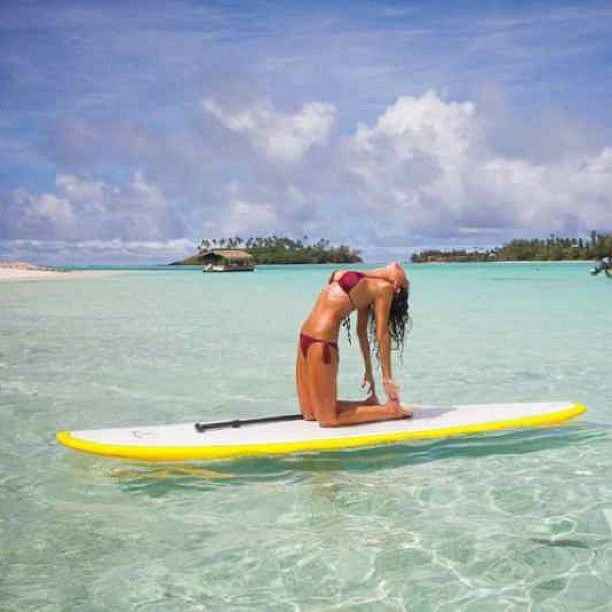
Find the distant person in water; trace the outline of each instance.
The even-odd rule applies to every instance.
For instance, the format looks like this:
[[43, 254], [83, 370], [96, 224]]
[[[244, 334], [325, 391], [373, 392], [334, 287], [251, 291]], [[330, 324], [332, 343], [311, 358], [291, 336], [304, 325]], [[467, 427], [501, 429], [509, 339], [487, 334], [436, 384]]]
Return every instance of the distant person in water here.
[[597, 275], [603, 271], [609, 278], [612, 278], [612, 253], [606, 257], [603, 257], [594, 268], [591, 269], [591, 275]]
[[[412, 417], [411, 412], [400, 405], [399, 389], [392, 376], [390, 353], [392, 347], [402, 350], [408, 320], [408, 298], [409, 282], [401, 266], [394, 261], [383, 268], [363, 272], [338, 270], [331, 275], [327, 284], [319, 294], [314, 307], [301, 327], [296, 366], [296, 383], [301, 412], [306, 420], [317, 420], [322, 427], [331, 427]], [[350, 337], [350, 313], [357, 309], [357, 335], [364, 363], [363, 386], [369, 392], [368, 398], [362, 401], [343, 401], [337, 399], [337, 378], [339, 358], [337, 341], [341, 324], [346, 327]], [[383, 387], [389, 400], [381, 405], [376, 395], [371, 355], [370, 342], [374, 345], [381, 366]]]

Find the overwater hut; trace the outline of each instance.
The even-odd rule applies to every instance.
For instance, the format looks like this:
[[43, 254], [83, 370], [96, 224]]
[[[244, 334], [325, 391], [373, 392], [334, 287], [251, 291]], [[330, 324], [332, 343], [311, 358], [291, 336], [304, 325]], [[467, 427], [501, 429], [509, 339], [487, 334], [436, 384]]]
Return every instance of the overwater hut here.
[[245, 250], [241, 249], [215, 249], [201, 252], [198, 257], [199, 261], [205, 264], [203, 270], [205, 272], [223, 272], [246, 271], [253, 271], [255, 268], [255, 261], [253, 256]]

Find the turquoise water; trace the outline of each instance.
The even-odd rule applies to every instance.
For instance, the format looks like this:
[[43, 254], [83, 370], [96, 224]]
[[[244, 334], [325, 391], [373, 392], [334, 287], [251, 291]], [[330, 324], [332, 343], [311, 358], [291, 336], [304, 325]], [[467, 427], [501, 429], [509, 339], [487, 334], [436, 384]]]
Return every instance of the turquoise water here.
[[[585, 403], [590, 410], [577, 424], [557, 429], [508, 433], [342, 453], [179, 466], [146, 466], [81, 455], [59, 447], [53, 440], [56, 430], [266, 415], [296, 410], [292, 375], [298, 327], [329, 271], [327, 267], [266, 267], [252, 274], [205, 275], [193, 270], [116, 271], [87, 278], [0, 284], [0, 609], [278, 610], [608, 610], [612, 593], [612, 414], [612, 281], [588, 276], [588, 264], [493, 264], [485, 265], [409, 266], [414, 324], [403, 363], [395, 366], [404, 402], [463, 403], [569, 399]], [[341, 395], [357, 398], [361, 372], [357, 350], [342, 344]]]

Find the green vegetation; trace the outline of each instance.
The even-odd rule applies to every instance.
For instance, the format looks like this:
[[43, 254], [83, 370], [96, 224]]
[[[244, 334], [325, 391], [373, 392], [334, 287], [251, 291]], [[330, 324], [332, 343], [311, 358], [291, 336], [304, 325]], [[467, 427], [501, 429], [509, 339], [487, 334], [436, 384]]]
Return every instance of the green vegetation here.
[[464, 249], [442, 250], [425, 250], [419, 253], [414, 253], [411, 258], [413, 263], [441, 262], [475, 262], [498, 261], [550, 261], [599, 259], [612, 253], [612, 234], [601, 234], [593, 231], [587, 241], [580, 238], [560, 238], [553, 235], [546, 239], [514, 240], [500, 247], [488, 250], [477, 250], [469, 251]]
[[254, 257], [256, 264], [296, 264], [319, 263], [357, 263], [362, 261], [358, 250], [352, 249], [346, 245], [332, 246], [328, 240], [321, 239], [314, 243], [310, 243], [307, 236], [297, 240], [274, 235], [269, 237], [257, 237], [245, 239], [239, 237], [215, 239], [204, 239], [199, 243], [198, 254], [178, 262], [174, 262], [174, 265], [200, 265], [200, 254], [212, 249], [244, 249]]

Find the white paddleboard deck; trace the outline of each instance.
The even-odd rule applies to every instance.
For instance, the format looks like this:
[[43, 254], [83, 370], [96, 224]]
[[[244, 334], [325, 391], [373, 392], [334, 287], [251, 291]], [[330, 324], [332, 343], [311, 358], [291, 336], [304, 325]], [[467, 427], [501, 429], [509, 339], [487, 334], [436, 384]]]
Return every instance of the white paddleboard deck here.
[[247, 456], [317, 452], [395, 443], [408, 441], [530, 427], [553, 426], [582, 414], [586, 409], [583, 405], [569, 402], [523, 403], [440, 406], [413, 406], [414, 418], [401, 420], [323, 429], [316, 423], [301, 420], [243, 425], [237, 428], [229, 427], [198, 432], [194, 423], [143, 427], [66, 431], [57, 434], [58, 441], [69, 448], [88, 453], [124, 459], [147, 461], [182, 461], [220, 459]]

